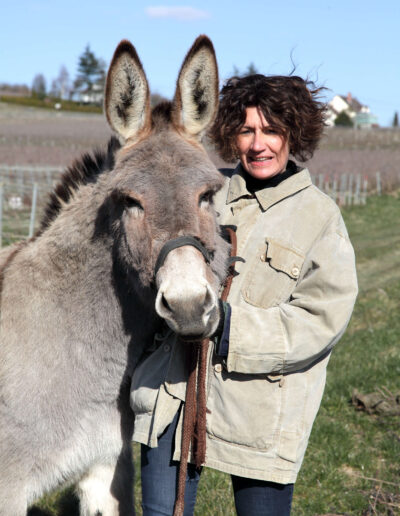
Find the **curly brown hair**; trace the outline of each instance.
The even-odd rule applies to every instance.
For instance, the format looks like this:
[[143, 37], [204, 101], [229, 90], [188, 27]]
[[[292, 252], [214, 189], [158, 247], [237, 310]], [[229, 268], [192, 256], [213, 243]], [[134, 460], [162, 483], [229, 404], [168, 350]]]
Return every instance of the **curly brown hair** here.
[[221, 157], [228, 162], [234, 162], [237, 158], [236, 136], [246, 120], [246, 107], [259, 107], [270, 125], [279, 133], [288, 139], [290, 152], [293, 156], [301, 161], [305, 161], [311, 158], [322, 135], [325, 124], [326, 110], [326, 104], [318, 100], [320, 92], [327, 88], [321, 87], [316, 87], [314, 83], [297, 76], [266, 76], [260, 74], [256, 74], [243, 77], [231, 77], [221, 90], [219, 110], [215, 122], [208, 133]]

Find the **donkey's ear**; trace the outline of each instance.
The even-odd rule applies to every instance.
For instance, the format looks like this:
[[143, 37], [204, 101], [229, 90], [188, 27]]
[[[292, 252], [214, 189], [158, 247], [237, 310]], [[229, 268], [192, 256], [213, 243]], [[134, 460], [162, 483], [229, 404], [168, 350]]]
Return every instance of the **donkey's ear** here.
[[188, 135], [201, 139], [202, 134], [205, 130], [214, 120], [218, 106], [218, 71], [214, 49], [211, 41], [207, 36], [203, 35], [197, 38], [188, 53], [184, 61], [179, 74], [177, 82], [177, 86], [173, 103], [172, 116], [173, 123], [181, 130], [183, 129]]
[[150, 95], [147, 80], [141, 63], [134, 47], [129, 41], [123, 40], [119, 44], [114, 54], [107, 76], [105, 92], [105, 110], [108, 121], [112, 129], [125, 139], [136, 139], [144, 131], [150, 127]]

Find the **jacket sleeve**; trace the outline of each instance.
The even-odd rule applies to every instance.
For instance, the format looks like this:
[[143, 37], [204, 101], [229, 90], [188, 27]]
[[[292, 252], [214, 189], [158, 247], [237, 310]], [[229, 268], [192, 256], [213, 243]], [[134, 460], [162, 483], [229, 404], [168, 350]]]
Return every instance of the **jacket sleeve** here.
[[329, 352], [343, 334], [350, 319], [358, 291], [354, 252], [341, 216], [339, 220], [316, 241], [305, 258], [300, 278], [289, 300], [279, 305], [268, 308], [260, 308], [249, 304], [245, 306], [231, 306], [229, 341], [229, 350], [226, 362], [228, 371], [251, 374], [278, 374], [295, 372], [306, 368]]

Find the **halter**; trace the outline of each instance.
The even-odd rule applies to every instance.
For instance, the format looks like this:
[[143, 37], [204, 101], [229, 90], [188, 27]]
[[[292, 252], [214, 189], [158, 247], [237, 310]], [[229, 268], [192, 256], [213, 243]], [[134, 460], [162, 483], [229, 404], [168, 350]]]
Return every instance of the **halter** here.
[[156, 276], [159, 270], [163, 265], [168, 254], [174, 249], [185, 246], [189, 245], [194, 247], [201, 252], [207, 264], [209, 264], [212, 258], [210, 253], [203, 245], [199, 240], [192, 236], [181, 236], [167, 241], [161, 249], [158, 256], [156, 261], [155, 268], [154, 276]]

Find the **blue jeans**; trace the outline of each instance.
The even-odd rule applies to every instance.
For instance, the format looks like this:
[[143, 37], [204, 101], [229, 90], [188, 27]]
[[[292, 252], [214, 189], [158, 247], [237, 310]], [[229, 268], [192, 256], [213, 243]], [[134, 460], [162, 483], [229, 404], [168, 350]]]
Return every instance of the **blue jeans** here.
[[[144, 516], [172, 516], [177, 489], [179, 466], [179, 462], [172, 461], [174, 446], [174, 437], [177, 420], [177, 416], [159, 439], [158, 448], [152, 448], [142, 445], [141, 452], [142, 507]], [[237, 516], [289, 516], [293, 493], [293, 484], [284, 485], [270, 482], [239, 477], [231, 475]], [[193, 464], [188, 464], [188, 470], [186, 483], [184, 516], [193, 516], [198, 484], [200, 478], [201, 470], [197, 470]]]

